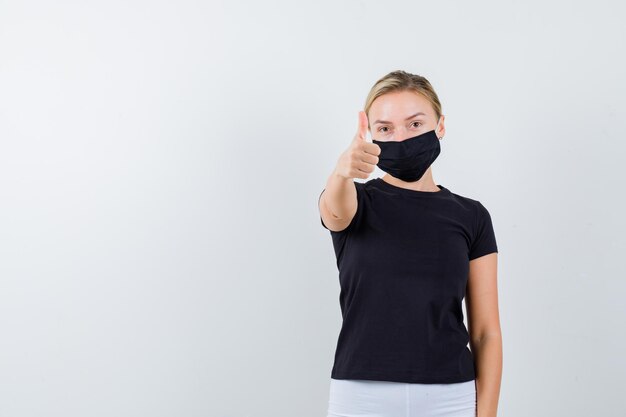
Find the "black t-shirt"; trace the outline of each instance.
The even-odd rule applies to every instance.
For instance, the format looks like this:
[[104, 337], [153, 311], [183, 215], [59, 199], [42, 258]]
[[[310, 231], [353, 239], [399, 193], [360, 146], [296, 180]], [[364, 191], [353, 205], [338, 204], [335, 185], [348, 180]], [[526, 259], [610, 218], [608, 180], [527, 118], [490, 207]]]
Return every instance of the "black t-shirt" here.
[[339, 232], [330, 231], [339, 270], [340, 292], [339, 299], [343, 321], [337, 344], [331, 377], [335, 379], [360, 379], [420, 383], [452, 383], [469, 381], [476, 377], [473, 356], [468, 346], [469, 334], [463, 322], [462, 301], [465, 295], [470, 260], [498, 251], [490, 214], [479, 201], [461, 196], [440, 185], [437, 192], [416, 191], [394, 186], [378, 177], [363, 183], [355, 181], [358, 203], [356, 214], [347, 228]]

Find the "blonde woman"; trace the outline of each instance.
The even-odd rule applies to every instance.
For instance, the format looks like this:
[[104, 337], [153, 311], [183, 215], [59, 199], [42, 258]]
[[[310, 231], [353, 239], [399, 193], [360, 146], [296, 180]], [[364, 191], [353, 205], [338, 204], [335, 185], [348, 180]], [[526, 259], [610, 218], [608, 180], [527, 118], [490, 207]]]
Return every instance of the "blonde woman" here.
[[[319, 208], [322, 225], [330, 231], [339, 271], [341, 309], [343, 320], [337, 343], [331, 375], [328, 417], [348, 416], [407, 417], [496, 417], [502, 370], [502, 346], [497, 297], [497, 246], [490, 213], [480, 201], [456, 193], [433, 180], [432, 164], [440, 153], [440, 142], [445, 134], [444, 117], [438, 97], [427, 78], [402, 71], [394, 71], [379, 79], [368, 94], [364, 110], [359, 113], [358, 131], [347, 150], [342, 153], [319, 198]], [[376, 165], [387, 174], [367, 181]], [[468, 320], [467, 329], [463, 321], [462, 301], [465, 297]], [[373, 141], [365, 140], [368, 129]]]

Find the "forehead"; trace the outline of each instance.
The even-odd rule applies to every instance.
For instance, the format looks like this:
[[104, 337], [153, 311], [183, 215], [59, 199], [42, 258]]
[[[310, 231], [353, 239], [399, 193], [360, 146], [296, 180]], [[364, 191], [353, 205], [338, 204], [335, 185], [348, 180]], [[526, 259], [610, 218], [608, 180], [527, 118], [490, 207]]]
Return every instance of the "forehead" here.
[[398, 92], [390, 92], [378, 97], [373, 101], [369, 111], [369, 115], [368, 119], [374, 121], [379, 120], [403, 122], [405, 118], [419, 112], [423, 112], [427, 117], [433, 114], [433, 110], [429, 101], [423, 96], [413, 91], [400, 91]]

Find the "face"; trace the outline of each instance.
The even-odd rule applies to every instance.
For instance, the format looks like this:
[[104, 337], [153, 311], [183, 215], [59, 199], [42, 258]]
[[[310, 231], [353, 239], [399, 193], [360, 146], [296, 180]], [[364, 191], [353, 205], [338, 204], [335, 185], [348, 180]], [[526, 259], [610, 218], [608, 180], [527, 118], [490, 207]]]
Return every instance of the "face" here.
[[376, 98], [369, 109], [368, 118], [372, 139], [383, 141], [401, 141], [421, 134], [437, 128], [436, 133], [439, 138], [445, 136], [444, 115], [438, 120], [429, 101], [421, 95], [412, 91], [400, 91], [385, 94]]

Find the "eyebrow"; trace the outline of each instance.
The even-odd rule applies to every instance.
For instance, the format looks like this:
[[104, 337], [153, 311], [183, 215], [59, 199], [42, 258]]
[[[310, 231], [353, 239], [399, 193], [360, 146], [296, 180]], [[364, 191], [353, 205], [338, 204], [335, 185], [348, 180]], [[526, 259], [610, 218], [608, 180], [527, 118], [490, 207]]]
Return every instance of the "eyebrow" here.
[[[405, 120], [408, 120], [413, 118], [419, 115], [424, 115], [426, 114], [422, 112], [418, 112], [406, 118]], [[389, 124], [392, 122], [380, 120], [376, 120], [373, 124]]]

